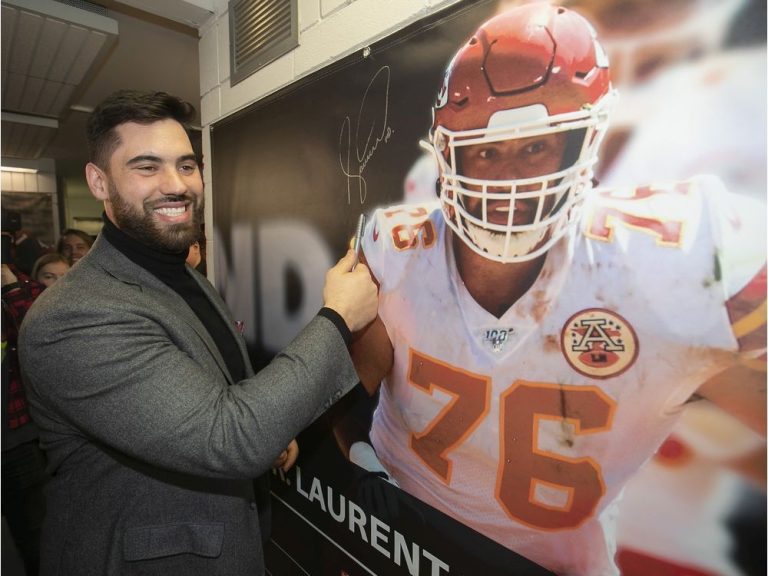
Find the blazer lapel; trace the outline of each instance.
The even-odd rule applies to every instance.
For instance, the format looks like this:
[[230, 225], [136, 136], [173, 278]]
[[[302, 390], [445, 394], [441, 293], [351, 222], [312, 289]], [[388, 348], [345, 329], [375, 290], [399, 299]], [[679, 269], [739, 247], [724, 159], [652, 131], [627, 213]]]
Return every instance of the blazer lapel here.
[[235, 324], [230, 312], [225, 303], [213, 286], [206, 278], [190, 267], [187, 267], [191, 275], [201, 288], [218, 313], [223, 317], [228, 328], [238, 346], [245, 368], [246, 377], [250, 377], [254, 375], [244, 337], [235, 329]]
[[[94, 261], [108, 273], [120, 281], [139, 290], [145, 298], [155, 299], [158, 307], [168, 308], [169, 312], [189, 325], [204, 343], [229, 384], [235, 383], [216, 344], [197, 316], [183, 298], [147, 270], [133, 262], [108, 242], [103, 235], [99, 235], [87, 256]], [[218, 313], [221, 314], [229, 328], [234, 334], [234, 328], [228, 315], [221, 305], [212, 298], [209, 292], [199, 279], [195, 278], [213, 304]], [[247, 359], [247, 352], [241, 342], [243, 338], [235, 337], [242, 352], [246, 354], [246, 371], [250, 370], [250, 363]]]

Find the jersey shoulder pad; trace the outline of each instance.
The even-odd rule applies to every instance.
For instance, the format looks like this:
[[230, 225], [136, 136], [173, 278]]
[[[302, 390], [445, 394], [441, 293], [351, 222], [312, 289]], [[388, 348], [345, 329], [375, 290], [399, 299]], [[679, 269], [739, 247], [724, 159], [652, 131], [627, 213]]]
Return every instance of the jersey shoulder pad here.
[[691, 180], [627, 187], [596, 189], [588, 196], [583, 208], [580, 223], [582, 232], [586, 238], [606, 243], [614, 243], [624, 246], [632, 240], [647, 239], [657, 245], [669, 247], [681, 247], [692, 243], [699, 229], [701, 213], [701, 199], [697, 191], [698, 184]]
[[366, 227], [363, 242], [363, 249], [369, 268], [382, 287], [391, 286], [398, 282], [410, 262], [422, 256], [424, 251], [432, 251], [441, 241], [444, 226], [439, 200], [423, 203], [398, 205], [375, 210]]

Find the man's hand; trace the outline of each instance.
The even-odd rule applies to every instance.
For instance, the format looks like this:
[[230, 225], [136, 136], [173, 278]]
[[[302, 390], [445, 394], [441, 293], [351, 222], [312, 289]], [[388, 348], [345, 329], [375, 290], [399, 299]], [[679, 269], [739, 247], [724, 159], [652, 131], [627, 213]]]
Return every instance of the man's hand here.
[[376, 317], [378, 305], [377, 288], [370, 275], [368, 267], [360, 261], [352, 271], [352, 268], [356, 261], [355, 253], [351, 250], [332, 268], [328, 271], [323, 292], [324, 305], [336, 311], [345, 321], [350, 331], [355, 332], [365, 327]]
[[273, 468], [278, 468], [283, 472], [287, 472], [294, 464], [298, 456], [299, 452], [297, 441], [294, 438], [289, 445], [278, 457], [272, 465]]

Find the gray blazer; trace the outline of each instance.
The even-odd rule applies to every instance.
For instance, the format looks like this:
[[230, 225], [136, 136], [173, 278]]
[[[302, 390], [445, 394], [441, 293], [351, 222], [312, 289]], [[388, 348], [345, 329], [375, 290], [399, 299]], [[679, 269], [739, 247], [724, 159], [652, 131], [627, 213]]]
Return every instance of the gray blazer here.
[[[252, 479], [264, 474], [289, 441], [359, 381], [341, 335], [330, 320], [317, 316], [269, 366], [254, 376], [242, 337], [235, 333], [249, 376], [234, 383], [213, 340], [183, 299], [147, 271], [130, 261], [101, 235], [89, 253], [65, 277], [43, 293], [27, 315], [20, 336], [20, 353], [32, 407], [53, 476], [46, 493], [48, 509], [42, 537], [42, 575], [102, 576], [116, 574], [256, 576], [264, 571], [257, 500]], [[233, 323], [223, 301], [202, 275], [192, 274], [231, 327]]]

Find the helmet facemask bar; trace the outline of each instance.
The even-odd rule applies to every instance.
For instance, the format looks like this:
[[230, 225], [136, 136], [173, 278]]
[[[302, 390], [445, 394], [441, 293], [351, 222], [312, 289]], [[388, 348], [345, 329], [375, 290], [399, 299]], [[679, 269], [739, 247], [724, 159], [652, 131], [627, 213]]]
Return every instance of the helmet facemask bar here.
[[[598, 149], [607, 125], [607, 98], [603, 97], [596, 107], [508, 126], [452, 132], [438, 125], [430, 139], [440, 167], [441, 200], [448, 224], [454, 231], [473, 251], [491, 260], [504, 263], [528, 261], [541, 255], [563, 236], [574, 219], [584, 191], [590, 187]], [[565, 131], [571, 137], [577, 136], [580, 140], [574, 149], [567, 149], [559, 171], [533, 177], [504, 180], [490, 180], [465, 176], [461, 172], [458, 152], [462, 147], [552, 134]], [[504, 207], [499, 208], [499, 201], [507, 204], [508, 219], [504, 224], [491, 222], [488, 217], [488, 202], [495, 202], [495, 211], [503, 211]], [[513, 224], [517, 202], [526, 202], [531, 216], [526, 223]], [[479, 198], [480, 209], [473, 214], [467, 208], [468, 198]]]

